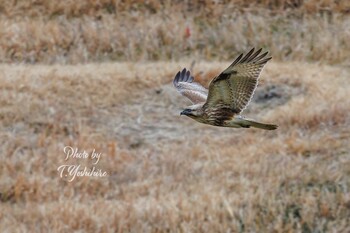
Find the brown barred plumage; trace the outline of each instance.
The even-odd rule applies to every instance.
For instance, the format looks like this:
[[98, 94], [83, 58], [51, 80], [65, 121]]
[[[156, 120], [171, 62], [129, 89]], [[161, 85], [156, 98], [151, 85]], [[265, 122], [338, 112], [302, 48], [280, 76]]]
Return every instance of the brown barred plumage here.
[[269, 52], [261, 53], [262, 49], [257, 50], [254, 54], [254, 47], [246, 55], [240, 54], [229, 67], [211, 81], [208, 90], [198, 83], [192, 81], [195, 79], [191, 76], [190, 72], [184, 69], [175, 76], [173, 84], [181, 94], [189, 98], [195, 105], [190, 106], [180, 113], [192, 118], [199, 122], [216, 126], [244, 128], [254, 127], [269, 130], [276, 129], [277, 125], [264, 124], [245, 119], [238, 115], [246, 108], [250, 101], [258, 84], [258, 78], [264, 66], [272, 57], [265, 57]]

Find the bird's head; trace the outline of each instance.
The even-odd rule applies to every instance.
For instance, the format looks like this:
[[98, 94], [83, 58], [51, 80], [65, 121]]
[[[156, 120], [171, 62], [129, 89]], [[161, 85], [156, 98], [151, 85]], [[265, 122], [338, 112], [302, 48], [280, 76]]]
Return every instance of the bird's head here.
[[180, 114], [181, 115], [185, 115], [189, 117], [194, 118], [194, 119], [202, 116], [203, 114], [203, 112], [202, 105], [194, 105], [192, 106], [191, 106], [183, 110]]

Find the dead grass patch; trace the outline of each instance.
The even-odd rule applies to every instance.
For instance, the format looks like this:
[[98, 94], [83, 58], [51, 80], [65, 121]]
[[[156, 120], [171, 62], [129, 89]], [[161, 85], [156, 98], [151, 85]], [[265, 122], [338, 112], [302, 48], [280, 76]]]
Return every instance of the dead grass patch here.
[[[2, 65], [0, 76], [1, 89], [0, 100], [2, 107], [0, 113], [0, 156], [3, 161], [0, 165], [0, 231], [40, 231], [63, 232], [70, 231], [103, 232], [239, 232], [333, 231], [348, 232], [350, 163], [348, 139], [349, 134], [348, 79], [349, 71], [343, 68], [312, 64], [271, 62], [264, 70], [258, 90], [270, 91], [271, 85], [282, 88], [280, 94], [286, 100], [280, 103], [274, 103], [273, 98], [264, 100], [265, 108], [256, 99], [245, 114], [258, 120], [278, 123], [279, 129], [271, 133], [252, 129], [242, 130], [219, 128], [198, 124], [189, 119], [178, 116], [180, 109], [189, 103], [170, 86], [173, 75], [187, 64], [161, 62], [157, 63], [140, 63], [94, 64], [71, 66], [56, 65], [52, 66]], [[57, 167], [65, 163], [63, 149], [65, 144], [89, 151], [96, 149], [103, 154], [97, 167], [107, 171], [109, 177], [101, 178], [78, 177], [72, 183], [58, 177]], [[195, 74], [204, 84], [222, 68], [226, 67], [229, 63], [216, 63], [198, 62], [193, 68]], [[70, 159], [69, 163], [92, 167], [89, 161]]]
[[199, 1], [194, 3], [168, 2], [160, 3], [154, 0], [147, 3], [136, 1], [66, 1], [55, 2], [47, 1], [30, 2], [5, 0], [0, 10], [4, 16], [0, 17], [0, 61], [8, 63], [14, 62], [21, 63], [72, 64], [115, 60], [120, 61], [149, 61], [180, 60], [186, 57], [206, 59], [233, 59], [232, 54], [248, 50], [252, 47], [261, 46], [270, 50], [275, 59], [286, 61], [318, 61], [335, 64], [349, 64], [348, 52], [350, 50], [349, 33], [349, 14], [350, 7], [346, 0], [340, 1], [255, 1], [248, 3], [241, 1], [211, 3], [211, 1]]

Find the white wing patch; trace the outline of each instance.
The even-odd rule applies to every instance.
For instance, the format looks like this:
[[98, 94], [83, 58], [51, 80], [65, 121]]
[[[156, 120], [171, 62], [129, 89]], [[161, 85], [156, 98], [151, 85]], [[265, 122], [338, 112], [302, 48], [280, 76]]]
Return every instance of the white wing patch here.
[[191, 76], [190, 71], [185, 70], [184, 68], [181, 72], [179, 71], [176, 75], [173, 81], [173, 83], [176, 88], [181, 94], [185, 96], [189, 99], [191, 100], [191, 102], [195, 104], [205, 102], [207, 98], [208, 94], [208, 90], [198, 83], [192, 81], [195, 79]]

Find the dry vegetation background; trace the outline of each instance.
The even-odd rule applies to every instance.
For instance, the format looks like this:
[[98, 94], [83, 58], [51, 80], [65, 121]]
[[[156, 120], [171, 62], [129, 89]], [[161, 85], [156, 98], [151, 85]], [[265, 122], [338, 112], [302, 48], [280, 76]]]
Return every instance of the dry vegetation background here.
[[[0, 232], [306, 232], [350, 232], [350, 116], [350, 65], [350, 2], [346, 0], [300, 1], [267, 0], [255, 1], [133, 1], [87, 0], [83, 1], [5, 0], [0, 3], [0, 75]], [[253, 46], [268, 49], [274, 58], [264, 69], [253, 101], [244, 114], [261, 121], [278, 123], [278, 130], [270, 132], [252, 129], [230, 129], [207, 126], [178, 115], [181, 109], [190, 103], [176, 92], [171, 83], [175, 73], [184, 67], [191, 67], [196, 79], [207, 86], [210, 80], [229, 64], [238, 53], [246, 51]], [[56, 168], [63, 164], [78, 164], [92, 168], [91, 160], [77, 159], [64, 160], [63, 148], [67, 145], [90, 152], [94, 149], [102, 154], [101, 160], [95, 167], [109, 173], [105, 178], [78, 177], [72, 182], [60, 178]]]

